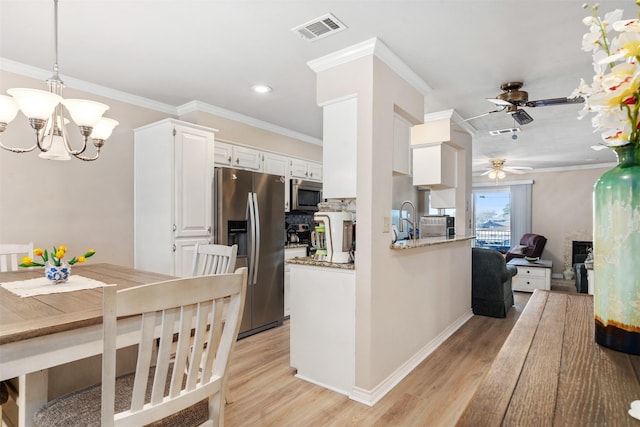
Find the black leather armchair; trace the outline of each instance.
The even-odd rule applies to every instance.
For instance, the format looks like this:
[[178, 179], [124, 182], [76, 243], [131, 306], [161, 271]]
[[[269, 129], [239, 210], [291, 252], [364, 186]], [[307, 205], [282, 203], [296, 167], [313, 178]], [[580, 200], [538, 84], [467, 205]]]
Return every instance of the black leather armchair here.
[[515, 266], [507, 265], [505, 259], [501, 253], [494, 249], [480, 248], [472, 248], [472, 309], [474, 314], [501, 318], [506, 317], [508, 311], [514, 305], [514, 301], [512, 289], [512, 277], [517, 274], [517, 269]]
[[543, 251], [547, 241], [546, 237], [536, 234], [528, 233], [523, 235], [520, 240], [519, 244], [506, 253], [506, 260], [507, 262], [514, 258], [535, 257], [541, 257]]

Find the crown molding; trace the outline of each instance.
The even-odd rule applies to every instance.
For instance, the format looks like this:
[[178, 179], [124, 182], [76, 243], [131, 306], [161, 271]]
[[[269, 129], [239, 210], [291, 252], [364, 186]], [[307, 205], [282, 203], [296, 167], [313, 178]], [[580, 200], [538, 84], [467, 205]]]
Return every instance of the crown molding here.
[[322, 145], [322, 140], [305, 134], [248, 116], [216, 106], [200, 101], [195, 100], [184, 104], [176, 108], [178, 116], [193, 112], [202, 112], [232, 120], [258, 128], [295, 139], [305, 142], [317, 145]]
[[[322, 145], [322, 140], [308, 135], [285, 128], [228, 110], [199, 101], [192, 101], [178, 107], [102, 86], [75, 78], [61, 75], [61, 79], [64, 81], [65, 87], [71, 87], [78, 90], [145, 108], [176, 116], [195, 111], [199, 111], [212, 114], [233, 120], [248, 125], [312, 144]], [[51, 77], [52, 72], [0, 57], [0, 69], [9, 72], [44, 81]]]
[[346, 63], [366, 56], [375, 55], [395, 72], [403, 78], [423, 95], [432, 91], [431, 87], [409, 67], [379, 39], [375, 37], [365, 41], [337, 51], [319, 58], [307, 62], [308, 66], [317, 73]]
[[[176, 115], [176, 109], [174, 106], [124, 92], [61, 74], [61, 79], [66, 87], [72, 88], [96, 95], [127, 103], [172, 115]], [[9, 72], [45, 81], [52, 76], [52, 71], [48, 71], [4, 58], [0, 56], [0, 69]]]

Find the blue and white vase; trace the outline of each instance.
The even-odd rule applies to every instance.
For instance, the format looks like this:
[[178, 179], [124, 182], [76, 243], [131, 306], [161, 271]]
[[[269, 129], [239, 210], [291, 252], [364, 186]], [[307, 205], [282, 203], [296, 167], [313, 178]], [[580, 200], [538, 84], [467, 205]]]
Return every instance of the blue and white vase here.
[[71, 273], [71, 267], [62, 261], [60, 266], [56, 266], [48, 261], [45, 266], [45, 277], [51, 281], [55, 284], [62, 283], [67, 281]]

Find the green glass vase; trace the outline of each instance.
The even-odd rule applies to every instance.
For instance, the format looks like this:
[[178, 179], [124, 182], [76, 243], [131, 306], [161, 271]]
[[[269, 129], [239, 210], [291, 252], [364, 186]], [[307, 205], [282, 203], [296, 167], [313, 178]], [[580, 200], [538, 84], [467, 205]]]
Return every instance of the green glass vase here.
[[606, 172], [597, 180], [594, 189], [594, 292], [595, 341], [602, 345], [625, 353], [640, 354], [640, 144], [629, 144], [614, 148], [619, 162], [613, 169]]

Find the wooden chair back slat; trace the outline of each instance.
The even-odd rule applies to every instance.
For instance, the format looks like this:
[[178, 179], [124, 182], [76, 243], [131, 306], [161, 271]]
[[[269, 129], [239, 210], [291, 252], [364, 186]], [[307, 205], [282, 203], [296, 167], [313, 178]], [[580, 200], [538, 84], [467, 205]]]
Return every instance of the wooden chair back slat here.
[[[230, 354], [238, 334], [246, 292], [247, 268], [242, 268], [235, 273], [186, 278], [129, 288], [116, 292], [113, 287], [105, 287], [103, 390], [103, 402], [102, 417], [103, 425], [144, 425], [159, 420], [208, 398], [209, 402], [209, 418], [207, 423], [218, 426], [223, 418], [225, 387]], [[137, 361], [130, 409], [114, 415], [115, 361], [117, 318], [128, 317], [141, 314]]]

